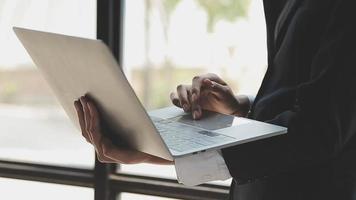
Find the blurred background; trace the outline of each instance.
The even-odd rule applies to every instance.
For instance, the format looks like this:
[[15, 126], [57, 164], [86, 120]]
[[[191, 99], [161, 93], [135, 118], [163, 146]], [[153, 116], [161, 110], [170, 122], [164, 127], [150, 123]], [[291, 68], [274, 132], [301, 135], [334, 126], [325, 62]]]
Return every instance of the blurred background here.
[[[170, 105], [169, 95], [179, 83], [189, 84], [193, 76], [209, 72], [216, 73], [226, 80], [236, 94], [256, 94], [266, 69], [267, 58], [265, 24], [262, 1], [258, 0], [125, 0], [124, 5], [124, 21], [122, 54], [124, 71], [143, 105], [149, 110]], [[84, 140], [68, 119], [51, 90], [12, 31], [12, 26], [17, 26], [58, 33], [96, 39], [96, 18], [97, 0], [0, 0], [0, 160], [4, 160], [88, 169], [94, 168], [94, 150]], [[93, 189], [0, 178], [0, 195], [7, 197], [2, 199], [56, 199], [93, 199]], [[174, 167], [140, 164], [142, 165], [123, 165], [118, 172], [132, 174], [176, 179]], [[122, 194], [120, 199], [165, 199], [132, 194]], [[221, 182], [215, 182], [212, 184], [229, 185], [231, 180]], [[15, 193], [20, 189], [28, 192]]]

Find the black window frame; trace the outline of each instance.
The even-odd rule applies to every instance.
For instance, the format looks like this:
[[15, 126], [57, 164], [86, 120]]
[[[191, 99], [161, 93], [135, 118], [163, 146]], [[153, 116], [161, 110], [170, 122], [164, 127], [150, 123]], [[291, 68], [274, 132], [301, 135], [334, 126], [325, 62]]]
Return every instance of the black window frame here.
[[[209, 184], [205, 184], [194, 187], [190, 187], [179, 184], [176, 180], [154, 177], [125, 174], [116, 172], [120, 165], [100, 163], [96, 157], [94, 169], [82, 169], [29, 163], [0, 160], [0, 177], [25, 180], [67, 185], [94, 188], [95, 200], [114, 200], [119, 199], [120, 193], [124, 192], [173, 198], [192, 200], [210, 200], [227, 199], [229, 190], [229, 187]], [[97, 38], [105, 42], [111, 50], [121, 67], [122, 60], [124, 4], [125, 0], [97, 0]]]

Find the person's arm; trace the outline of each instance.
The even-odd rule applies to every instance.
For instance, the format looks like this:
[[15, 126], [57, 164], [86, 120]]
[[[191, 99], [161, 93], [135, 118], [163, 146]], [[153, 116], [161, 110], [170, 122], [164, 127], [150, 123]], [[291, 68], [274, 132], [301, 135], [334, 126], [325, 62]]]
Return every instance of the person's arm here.
[[326, 30], [319, 49], [313, 61], [311, 68], [311, 81], [298, 85], [296, 101], [294, 108], [286, 110], [267, 122], [288, 127], [288, 133], [284, 135], [240, 145], [222, 150], [224, 158], [232, 176], [236, 179], [248, 180], [257, 179], [308, 166], [316, 165], [330, 160], [339, 155], [351, 145], [355, 145], [356, 123], [356, 80], [355, 59], [356, 55], [355, 42], [356, 28], [353, 20], [356, 16], [353, 10], [354, 5], [353, 1], [339, 1], [331, 14], [333, 20]]

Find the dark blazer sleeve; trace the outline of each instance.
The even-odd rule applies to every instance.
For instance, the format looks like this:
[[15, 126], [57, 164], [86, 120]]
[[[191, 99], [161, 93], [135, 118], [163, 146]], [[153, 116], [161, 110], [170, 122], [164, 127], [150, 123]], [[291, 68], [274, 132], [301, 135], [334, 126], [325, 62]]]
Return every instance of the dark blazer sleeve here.
[[330, 20], [321, 40], [319, 49], [313, 60], [310, 73], [310, 81], [300, 84], [297, 89], [295, 106], [289, 110], [285, 110], [267, 122], [288, 127], [288, 134], [232, 147], [221, 150], [231, 175], [236, 179], [252, 179], [259, 178], [322, 163], [334, 158], [355, 144], [356, 124], [356, 56], [355, 27], [355, 4], [353, 0], [339, 1], [330, 14]]

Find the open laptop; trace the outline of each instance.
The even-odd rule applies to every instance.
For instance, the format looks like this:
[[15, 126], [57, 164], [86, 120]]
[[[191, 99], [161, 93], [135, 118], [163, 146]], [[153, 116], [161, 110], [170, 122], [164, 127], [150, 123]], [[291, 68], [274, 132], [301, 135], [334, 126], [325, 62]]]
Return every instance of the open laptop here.
[[249, 119], [209, 112], [200, 120], [193, 120], [190, 114], [184, 113], [181, 108], [169, 107], [156, 110], [147, 113], [135, 94], [124, 74], [107, 46], [101, 41], [68, 36], [20, 28], [13, 28], [16, 34], [54, 92], [59, 101], [70, 118], [79, 129], [79, 124], [73, 102], [83, 95], [88, 94], [97, 104], [106, 134], [116, 144], [124, 143], [134, 149], [169, 160], [173, 160], [178, 157], [194, 154], [210, 150], [219, 149], [286, 133], [286, 128]]

